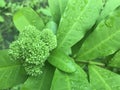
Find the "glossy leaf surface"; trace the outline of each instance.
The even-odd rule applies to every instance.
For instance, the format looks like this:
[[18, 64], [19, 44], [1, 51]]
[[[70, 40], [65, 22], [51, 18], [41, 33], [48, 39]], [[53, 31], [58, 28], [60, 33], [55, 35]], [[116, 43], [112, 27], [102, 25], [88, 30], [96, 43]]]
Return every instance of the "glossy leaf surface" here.
[[[69, 1], [64, 12], [63, 16], [61, 18], [60, 23], [57, 34], [58, 44], [58, 48], [59, 48], [65, 51], [65, 52], [69, 50], [68, 49], [84, 37], [84, 35], [88, 29], [90, 29], [95, 23], [95, 22], [99, 15], [100, 10], [102, 6], [102, 0], [96, 0], [98, 1], [94, 0], [69, 0]], [[93, 10], [93, 6], [97, 8], [95, 8]]]
[[0, 50], [0, 89], [4, 89], [9, 88], [22, 83], [27, 79], [27, 77], [26, 73], [21, 64], [22, 63], [17, 62], [19, 61], [10, 60], [8, 53], [8, 50]]
[[103, 10], [102, 10], [98, 20], [99, 23], [102, 19], [106, 19], [104, 18], [106, 17], [112, 12], [119, 6], [120, 6], [120, 0], [106, 0], [105, 4], [104, 5]]
[[120, 8], [119, 8], [106, 19], [101, 22], [96, 28], [88, 37], [82, 45], [81, 50], [80, 48], [79, 52], [77, 56], [77, 60], [79, 61], [80, 60], [90, 60], [100, 57], [102, 57], [112, 54], [120, 48], [120, 42], [119, 44], [120, 38], [119, 39], [120, 33], [120, 27], [119, 29], [120, 23]]
[[51, 89], [49, 90], [91, 90], [89, 86], [89, 82], [88, 84], [86, 73], [78, 66], [76, 71], [75, 72], [71, 74], [63, 72], [57, 69], [56, 69], [52, 83]]
[[72, 58], [71, 58], [61, 51], [54, 50], [51, 54], [48, 59], [48, 62], [57, 68], [63, 71], [71, 73], [75, 71], [76, 70], [75, 63], [74, 63]]
[[93, 90], [120, 90], [120, 75], [119, 75], [115, 73], [105, 69], [97, 66], [92, 65], [90, 66], [89, 67], [90, 81], [92, 89]]
[[42, 30], [44, 28], [44, 24], [42, 20], [39, 16], [33, 9], [26, 7], [24, 8], [23, 8], [16, 13], [15, 14], [13, 18], [14, 23], [18, 30], [21, 31], [27, 26], [31, 25], [36, 27], [38, 30]]

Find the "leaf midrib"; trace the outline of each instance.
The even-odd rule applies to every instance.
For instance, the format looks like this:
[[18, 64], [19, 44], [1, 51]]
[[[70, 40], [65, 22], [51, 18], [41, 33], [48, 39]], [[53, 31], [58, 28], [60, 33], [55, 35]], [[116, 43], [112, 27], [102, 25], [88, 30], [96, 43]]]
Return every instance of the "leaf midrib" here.
[[15, 65], [8, 65], [0, 66], [0, 70], [3, 69], [5, 69], [17, 67], [21, 66], [21, 64], [17, 64]]
[[115, 33], [111, 35], [107, 38], [101, 41], [102, 42], [98, 44], [91, 49], [84, 53], [83, 53], [79, 56], [77, 57], [81, 57], [86, 55], [90, 53], [95, 50], [95, 49], [103, 44], [108, 41], [112, 38], [117, 34], [120, 33], [120, 30], [116, 30], [116, 32]]
[[[70, 30], [63, 36], [65, 36], [61, 43], [58, 45], [58, 48], [62, 48], [60, 47], [63, 46], [63, 45], [66, 40], [66, 38], [70, 37], [69, 36], [69, 32], [70, 33], [75, 29], [73, 29], [76, 25], [78, 22], [77, 22], [81, 17], [84, 13], [84, 10], [85, 10], [87, 9], [83, 9], [83, 11], [80, 11], [82, 12], [78, 17], [76, 20], [76, 21], [72, 26]], [[89, 1], [87, 5], [86, 4], [84, 8], [85, 8], [89, 5]], [[66, 34], [67, 34], [67, 35], [66, 36]]]
[[110, 87], [103, 78], [93, 67], [92, 69], [96, 74], [99, 78], [104, 84], [107, 88], [107, 90], [112, 90]]
[[68, 82], [67, 87], [68, 85], [68, 90], [71, 90], [70, 80], [67, 74], [66, 73], [66, 78]]

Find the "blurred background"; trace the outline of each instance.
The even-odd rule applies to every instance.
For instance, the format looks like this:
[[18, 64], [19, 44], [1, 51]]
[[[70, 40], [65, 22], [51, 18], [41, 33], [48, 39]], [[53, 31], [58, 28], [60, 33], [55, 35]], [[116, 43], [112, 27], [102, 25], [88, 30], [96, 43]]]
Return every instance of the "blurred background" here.
[[10, 43], [17, 37], [19, 32], [17, 30], [15, 27], [12, 18], [13, 20], [13, 16], [16, 11], [23, 7], [30, 7], [34, 9], [38, 14], [39, 15], [41, 16], [44, 21], [44, 23], [48, 23], [46, 22], [50, 19], [51, 15], [49, 11], [47, 0], [0, 0], [0, 49], [6, 49], [8, 48]]

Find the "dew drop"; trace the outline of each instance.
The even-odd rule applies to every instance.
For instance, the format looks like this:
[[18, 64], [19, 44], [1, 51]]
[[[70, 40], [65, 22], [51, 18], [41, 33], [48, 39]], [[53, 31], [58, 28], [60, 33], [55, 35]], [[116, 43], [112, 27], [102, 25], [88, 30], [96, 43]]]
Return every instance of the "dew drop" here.
[[112, 23], [111, 19], [109, 19], [105, 21], [105, 25], [108, 27], [112, 27], [113, 25], [113, 21]]

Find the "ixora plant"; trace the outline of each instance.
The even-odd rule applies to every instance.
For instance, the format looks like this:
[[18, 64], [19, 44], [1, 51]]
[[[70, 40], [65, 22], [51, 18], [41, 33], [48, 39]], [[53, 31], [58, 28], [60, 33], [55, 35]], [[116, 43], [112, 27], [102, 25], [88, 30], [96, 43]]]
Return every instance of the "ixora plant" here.
[[7, 89], [15, 86], [20, 85], [20, 90], [120, 90], [120, 75], [119, 71], [120, 67], [120, 24], [120, 0], [48, 0], [50, 11], [52, 16], [49, 23], [45, 24], [42, 19], [34, 10], [26, 6], [14, 14], [13, 20], [16, 27], [19, 32], [17, 39], [11, 43], [9, 49], [4, 50], [0, 50], [0, 89]]

